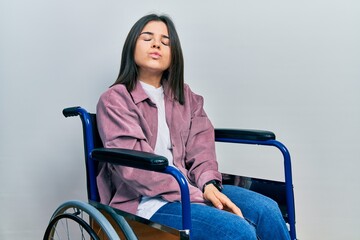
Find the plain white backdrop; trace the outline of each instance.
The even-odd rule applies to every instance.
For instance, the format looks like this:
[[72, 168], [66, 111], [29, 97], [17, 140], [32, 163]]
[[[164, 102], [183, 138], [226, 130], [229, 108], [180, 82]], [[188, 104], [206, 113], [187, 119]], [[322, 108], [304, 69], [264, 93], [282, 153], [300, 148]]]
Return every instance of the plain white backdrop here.
[[[205, 97], [205, 109], [216, 127], [247, 128], [270, 130], [275, 132], [279, 140], [286, 144], [292, 154], [298, 239], [360, 239], [360, 188], [359, 184], [360, 150], [360, 3], [354, 0], [336, 1], [332, 0], [298, 1], [275, 0], [271, 1], [169, 1], [61, 0], [0, 0], [0, 239], [8, 240], [27, 239], [41, 239], [51, 214], [60, 203], [72, 199], [86, 200], [81, 124], [79, 119], [65, 119], [61, 112], [64, 107], [79, 105], [93, 112], [99, 96], [117, 77], [122, 46], [127, 33], [136, 20], [148, 13], [166, 13], [173, 18], [180, 36], [185, 58], [185, 76], [194, 91]], [[223, 171], [282, 179], [282, 163], [277, 152], [268, 148], [244, 147], [234, 149], [219, 145], [219, 162]]]

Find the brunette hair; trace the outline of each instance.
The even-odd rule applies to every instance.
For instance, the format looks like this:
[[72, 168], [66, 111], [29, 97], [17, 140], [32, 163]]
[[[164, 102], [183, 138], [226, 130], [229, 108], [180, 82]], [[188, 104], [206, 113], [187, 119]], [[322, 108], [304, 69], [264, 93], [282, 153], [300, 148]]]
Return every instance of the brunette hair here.
[[135, 88], [138, 75], [138, 70], [134, 58], [136, 42], [146, 24], [152, 21], [160, 21], [166, 24], [168, 30], [170, 43], [171, 61], [169, 68], [163, 73], [162, 82], [166, 81], [169, 86], [173, 98], [177, 100], [180, 104], [184, 104], [184, 61], [180, 41], [173, 22], [168, 16], [164, 15], [149, 14], [139, 19], [130, 30], [128, 34], [123, 47], [120, 69], [117, 79], [113, 85], [120, 84], [124, 84], [130, 93]]

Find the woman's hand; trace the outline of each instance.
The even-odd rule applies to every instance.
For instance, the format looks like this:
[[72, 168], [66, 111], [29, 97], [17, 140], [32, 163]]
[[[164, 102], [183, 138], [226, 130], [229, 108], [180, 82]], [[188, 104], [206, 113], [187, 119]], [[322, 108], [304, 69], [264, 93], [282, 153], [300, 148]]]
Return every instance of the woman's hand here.
[[205, 186], [204, 191], [204, 198], [212, 203], [215, 207], [219, 209], [228, 211], [233, 213], [243, 218], [244, 218], [241, 211], [227, 196], [222, 193], [212, 184], [209, 184]]

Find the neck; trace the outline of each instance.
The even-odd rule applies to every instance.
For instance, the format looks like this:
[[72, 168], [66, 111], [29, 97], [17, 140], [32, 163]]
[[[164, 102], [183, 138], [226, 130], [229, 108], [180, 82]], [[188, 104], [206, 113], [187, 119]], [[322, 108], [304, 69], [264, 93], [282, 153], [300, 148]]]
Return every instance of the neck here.
[[161, 86], [161, 82], [162, 74], [139, 74], [138, 79], [141, 80], [141, 81], [153, 86], [156, 88], [159, 88]]

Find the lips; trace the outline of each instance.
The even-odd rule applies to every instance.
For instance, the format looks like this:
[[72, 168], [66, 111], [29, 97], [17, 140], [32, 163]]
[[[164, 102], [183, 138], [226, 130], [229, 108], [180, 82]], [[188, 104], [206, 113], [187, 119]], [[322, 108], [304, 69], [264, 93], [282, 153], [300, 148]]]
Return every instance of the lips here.
[[153, 52], [149, 53], [149, 56], [154, 59], [157, 59], [161, 57], [161, 54], [157, 52]]

